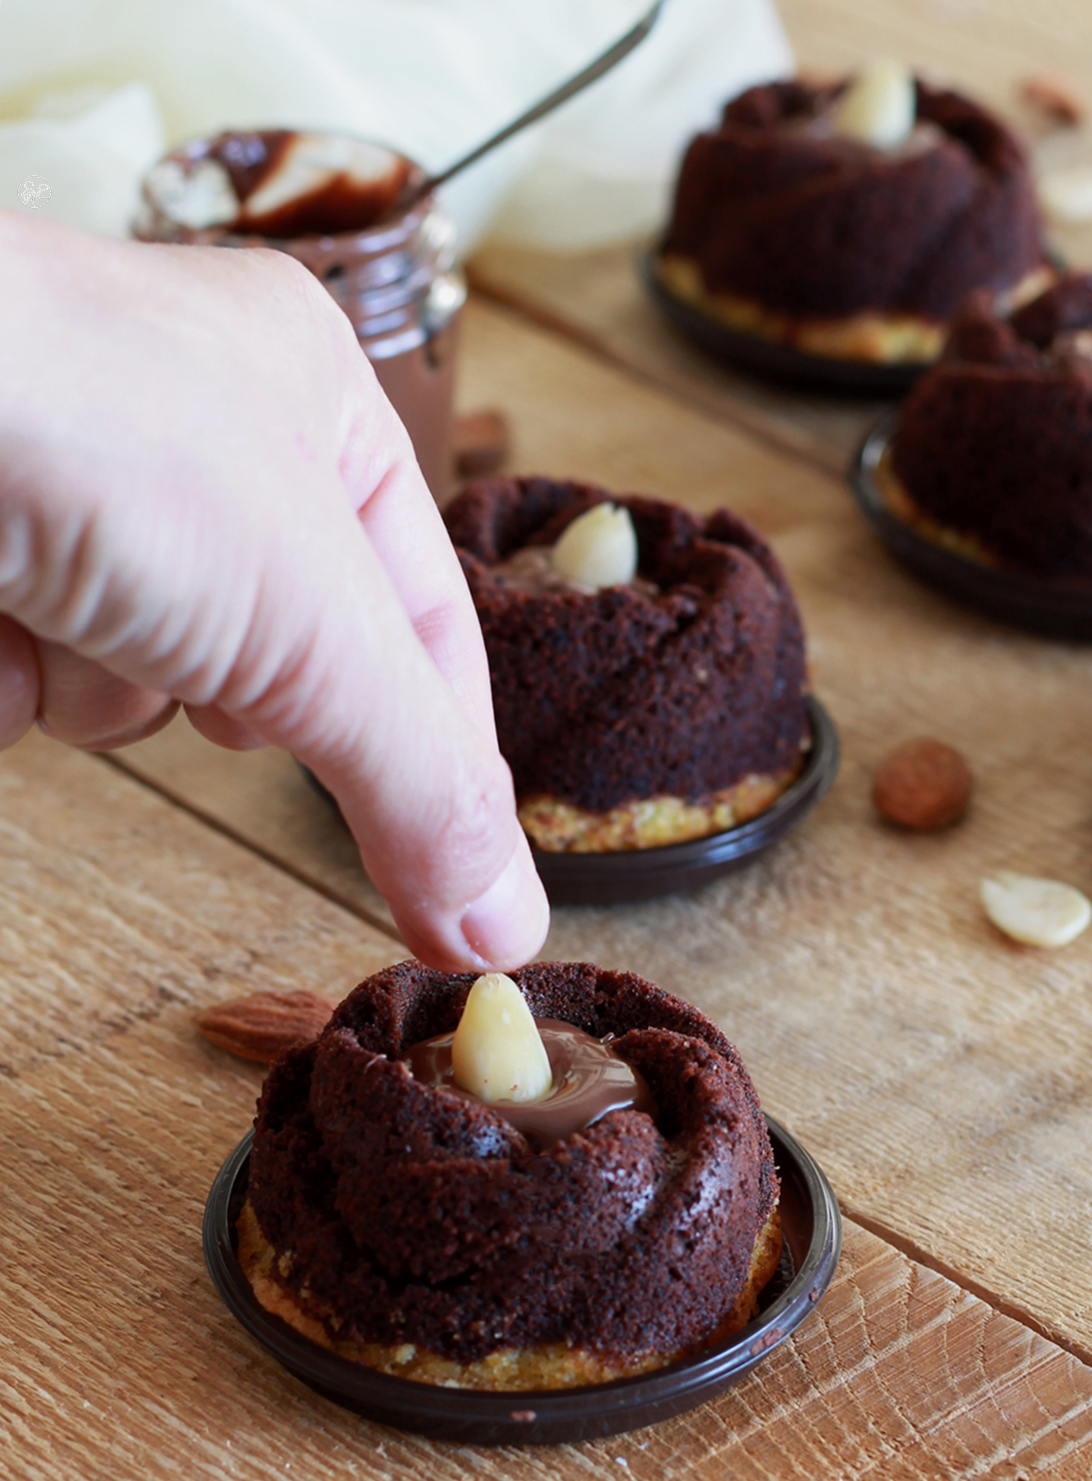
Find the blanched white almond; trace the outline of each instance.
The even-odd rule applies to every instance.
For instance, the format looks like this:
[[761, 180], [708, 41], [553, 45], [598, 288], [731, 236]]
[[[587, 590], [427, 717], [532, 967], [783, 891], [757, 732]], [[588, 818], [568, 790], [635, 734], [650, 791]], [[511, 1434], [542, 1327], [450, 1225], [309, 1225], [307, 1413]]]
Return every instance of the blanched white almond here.
[[834, 106], [832, 120], [835, 132], [884, 149], [893, 149], [906, 140], [915, 124], [916, 96], [913, 74], [904, 63], [888, 59], [878, 59], [865, 65], [856, 75]]
[[525, 999], [513, 979], [502, 973], [489, 973], [478, 978], [471, 989], [452, 1044], [452, 1062], [455, 1084], [487, 1103], [505, 1100], [524, 1102], [540, 1099], [551, 1089], [552, 1075], [546, 1050]]
[[363, 186], [380, 183], [393, 174], [397, 166], [397, 157], [385, 146], [367, 141], [342, 138], [323, 134], [298, 133], [290, 142], [273, 171], [244, 203], [243, 219], [258, 219], [280, 209], [289, 202], [306, 196], [326, 186], [339, 175], [346, 175], [355, 183]]
[[1045, 210], [1058, 223], [1080, 223], [1092, 220], [1092, 166], [1081, 165], [1052, 171], [1043, 175], [1038, 183], [1039, 196]]
[[551, 558], [554, 569], [569, 581], [594, 589], [629, 583], [636, 574], [638, 554], [636, 534], [628, 509], [605, 502], [592, 507], [569, 524], [554, 547]]
[[214, 159], [201, 160], [188, 171], [177, 161], [167, 159], [154, 166], [148, 173], [146, 187], [151, 199], [173, 221], [195, 230], [226, 224], [235, 220], [239, 211], [239, 204], [228, 171]]
[[1077, 890], [1060, 882], [1003, 871], [980, 882], [980, 897], [989, 919], [1002, 931], [1017, 941], [1040, 947], [1058, 947], [1068, 944], [1086, 929], [1092, 919], [1092, 903]]

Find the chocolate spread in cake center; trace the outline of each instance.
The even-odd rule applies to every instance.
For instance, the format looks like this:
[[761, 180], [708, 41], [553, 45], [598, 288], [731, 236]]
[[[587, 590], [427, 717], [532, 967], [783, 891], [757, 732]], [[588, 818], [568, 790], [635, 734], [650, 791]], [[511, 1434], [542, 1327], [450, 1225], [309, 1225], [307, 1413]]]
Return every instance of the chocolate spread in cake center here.
[[[585, 1130], [611, 1111], [633, 1108], [655, 1116], [655, 1105], [644, 1078], [610, 1047], [609, 1038], [601, 1040], [562, 1020], [535, 1019], [552, 1069], [552, 1087], [546, 1096], [534, 1102], [496, 1101], [489, 1107], [507, 1119], [536, 1148], [545, 1149], [572, 1134]], [[455, 1085], [451, 1049], [454, 1031], [421, 1041], [410, 1048], [404, 1060], [416, 1080], [445, 1089], [473, 1101], [479, 1099]]]
[[[491, 574], [501, 579], [507, 586], [535, 595], [550, 592], [575, 592], [586, 594], [595, 589], [573, 581], [556, 570], [552, 563], [552, 546], [524, 546], [502, 561], [491, 567]], [[660, 589], [656, 583], [637, 575], [624, 586], [648, 596], [659, 595]]]

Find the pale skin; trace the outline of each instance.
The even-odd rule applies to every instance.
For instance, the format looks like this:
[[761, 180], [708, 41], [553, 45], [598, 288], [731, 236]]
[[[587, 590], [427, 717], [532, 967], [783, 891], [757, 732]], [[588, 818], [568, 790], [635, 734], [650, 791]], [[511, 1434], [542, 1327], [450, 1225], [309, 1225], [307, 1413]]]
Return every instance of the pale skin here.
[[121, 746], [156, 732], [184, 705], [192, 725], [221, 746], [278, 745], [302, 760], [334, 794], [357, 840], [367, 872], [388, 900], [407, 946], [429, 964], [449, 970], [507, 969], [529, 960], [544, 940], [549, 911], [515, 812], [510, 772], [497, 751], [484, 646], [461, 570], [408, 442], [345, 318], [314, 278], [281, 253], [109, 243], [20, 215], [0, 213], [0, 748], [13, 745], [34, 723], [56, 740], [95, 751]]

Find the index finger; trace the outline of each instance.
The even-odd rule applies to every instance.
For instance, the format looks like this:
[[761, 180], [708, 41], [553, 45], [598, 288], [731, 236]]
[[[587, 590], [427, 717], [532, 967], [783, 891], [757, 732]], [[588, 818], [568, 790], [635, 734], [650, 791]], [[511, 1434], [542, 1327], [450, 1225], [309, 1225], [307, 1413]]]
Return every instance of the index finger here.
[[435, 502], [418, 467], [409, 438], [386, 397], [372, 393], [360, 398], [339, 459], [339, 470], [373, 549], [378, 555], [421, 642], [474, 723], [495, 741], [495, 733], [488, 665], [480, 626], [459, 561]]

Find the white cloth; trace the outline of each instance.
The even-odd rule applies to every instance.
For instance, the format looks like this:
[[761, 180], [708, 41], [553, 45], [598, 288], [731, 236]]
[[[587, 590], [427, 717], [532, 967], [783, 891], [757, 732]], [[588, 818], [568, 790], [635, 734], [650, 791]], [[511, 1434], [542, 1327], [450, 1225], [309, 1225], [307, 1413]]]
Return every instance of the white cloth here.
[[[39, 211], [104, 234], [127, 235], [141, 174], [169, 145], [226, 128], [283, 125], [346, 131], [389, 143], [438, 171], [577, 70], [637, 20], [649, 0], [3, 0], [0, 4], [0, 205]], [[634, 235], [660, 220], [679, 152], [689, 134], [715, 117], [719, 104], [750, 83], [789, 73], [792, 57], [771, 0], [668, 0], [655, 30], [615, 72], [549, 119], [451, 184], [444, 196], [465, 253], [491, 225], [504, 235], [557, 248], [578, 249]]]

